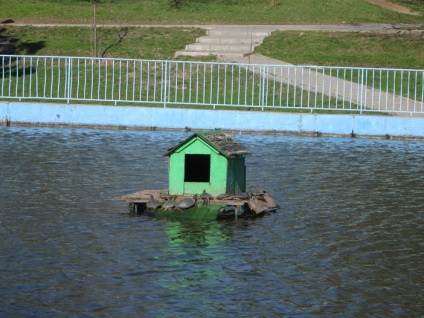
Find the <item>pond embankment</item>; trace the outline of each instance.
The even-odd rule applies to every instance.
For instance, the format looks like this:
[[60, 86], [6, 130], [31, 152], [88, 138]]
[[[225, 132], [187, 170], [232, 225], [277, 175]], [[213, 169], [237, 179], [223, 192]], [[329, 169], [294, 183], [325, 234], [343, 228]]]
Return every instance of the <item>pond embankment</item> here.
[[399, 139], [424, 139], [424, 117], [409, 117], [366, 115], [293, 113], [284, 113], [252, 111], [209, 110], [123, 106], [86, 105], [19, 102], [0, 102], [0, 125], [7, 126], [52, 126], [57, 127], [64, 126], [112, 129], [155, 130], [197, 130], [220, 129], [227, 131], [242, 133], [255, 133], [327, 136]]

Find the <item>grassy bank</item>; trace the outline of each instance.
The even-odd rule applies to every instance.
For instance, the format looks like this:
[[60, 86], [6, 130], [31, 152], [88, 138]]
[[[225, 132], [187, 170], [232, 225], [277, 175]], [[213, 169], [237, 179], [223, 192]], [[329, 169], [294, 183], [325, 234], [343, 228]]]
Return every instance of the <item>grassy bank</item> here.
[[[277, 32], [265, 39], [265, 41], [255, 52], [294, 64], [313, 65], [375, 67], [424, 69], [424, 41], [422, 36], [394, 34], [390, 35], [354, 33], [294, 32]], [[204, 29], [190, 28], [98, 28], [98, 56], [121, 58], [150, 59], [173, 59], [174, 53], [205, 33]], [[7, 37], [15, 42], [19, 54], [66, 56], [93, 56], [92, 33], [91, 29], [82, 27], [53, 28], [8, 27], [0, 31], [0, 36]]]
[[[205, 34], [205, 30], [194, 28], [98, 28], [97, 33], [98, 44], [97, 47], [97, 57], [111, 57], [143, 59], [172, 59], [176, 50], [183, 49], [186, 44], [193, 43], [197, 37]], [[42, 27], [38, 28], [28, 27], [7, 27], [0, 31], [0, 37], [6, 37], [11, 39], [15, 43], [17, 54], [38, 55], [71, 56], [76, 56], [85, 57], [94, 55], [93, 36], [92, 29], [85, 27], [66, 27], [62, 28]]]
[[[422, 16], [414, 16], [383, 9], [364, 0], [333, 0], [329, 1], [315, 0], [205, 0], [201, 1], [191, 0], [102, 0], [97, 6], [97, 23], [166, 24], [311, 24], [356, 23], [422, 23]], [[16, 22], [61, 23], [90, 23], [92, 16], [92, 7], [88, 0], [33, 0], [29, 1], [13, 0], [0, 0], [0, 21], [10, 19]], [[424, 14], [424, 8], [422, 0], [396, 0], [401, 4], [406, 5], [412, 9]]]
[[263, 44], [255, 52], [280, 60], [294, 64], [332, 66], [365, 67], [394, 68], [424, 69], [424, 37], [419, 35], [383, 34], [343, 33], [305, 32], [277, 32], [265, 39]]
[[[118, 23], [200, 24], [204, 23], [255, 24], [291, 23], [295, 24], [320, 23], [423, 23], [423, 17], [397, 13], [371, 4], [364, 0], [335, 0], [324, 3], [320, 0], [214, 0], [179, 0], [180, 5], [175, 7], [176, 0], [101, 0], [97, 7], [97, 24]], [[279, 32], [266, 39], [256, 52], [295, 64], [410, 68], [424, 68], [424, 41], [422, 36], [305, 32]], [[205, 33], [203, 29], [189, 28], [103, 28], [99, 27], [97, 31], [97, 56], [144, 59], [172, 59], [175, 52]], [[15, 45], [17, 54], [81, 56], [94, 56], [93, 33], [90, 27], [74, 27], [54, 28], [14, 27], [4, 24], [4, 28], [0, 28], [0, 39], [5, 38]], [[88, 0], [34, 0], [30, 1], [0, 0], [0, 21], [11, 20], [15, 22], [64, 23], [92, 23], [92, 6]], [[413, 9], [424, 12], [424, 0], [396, 0], [396, 3], [406, 5]]]
[[[351, 33], [297, 32], [276, 32], [266, 40], [255, 52], [294, 64], [313, 65], [424, 69], [424, 35], [398, 34], [387, 35], [377, 34]], [[97, 57], [166, 60], [173, 59], [174, 53], [205, 33], [203, 29], [184, 27], [107, 27], [97, 27]], [[17, 27], [5, 24], [0, 29], [0, 40], [14, 50], [3, 54], [18, 54], [86, 57], [94, 55], [93, 35], [92, 28], [83, 26], [73, 27]], [[43, 22], [65, 22], [90, 23], [91, 7], [87, 1], [69, 0], [58, 1], [48, 0], [33, 0], [30, 4], [20, 5], [20, 10], [27, 9], [26, 13], [15, 8], [23, 16], [22, 21]], [[137, 8], [141, 7], [139, 1], [114, 0], [110, 1], [104, 0], [98, 11], [98, 23], [135, 23], [134, 17], [137, 17]], [[164, 2], [158, 1], [154, 5], [162, 4], [163, 19], [159, 19], [158, 10], [150, 16], [151, 22], [195, 24], [201, 22], [211, 22], [214, 14], [205, 17], [205, 21], [189, 20], [189, 13], [193, 5], [189, 5], [178, 8], [172, 8]], [[232, 14], [237, 18], [231, 19], [223, 13], [224, 23], [243, 23], [236, 19], [246, 19], [246, 24], [259, 23], [260, 12], [255, 1], [240, 0], [240, 3], [246, 3], [246, 9], [236, 3], [226, 5], [227, 11], [237, 10], [247, 14]], [[393, 22], [416, 23], [416, 17], [403, 15], [375, 8], [366, 12], [368, 17], [363, 16], [361, 22], [385, 22], [391, 16]], [[291, 87], [286, 90], [293, 92], [293, 96], [288, 97], [287, 104], [300, 105], [300, 109], [309, 102], [302, 90]], [[297, 23], [339, 23], [338, 17], [324, 14], [315, 18], [323, 20], [307, 20], [307, 14], [302, 16], [299, 11]], [[363, 8], [368, 8], [369, 4], [361, 0], [341, 1], [336, 0], [327, 7], [354, 5]], [[317, 100], [324, 100], [324, 104], [333, 109], [337, 109], [342, 102], [336, 101], [328, 101], [321, 95], [317, 96]], [[207, 6], [213, 6], [208, 1], [198, 5], [198, 18], [202, 16]], [[249, 94], [251, 100], [245, 102], [249, 105], [259, 105], [259, 95]], [[322, 2], [309, 0], [309, 4], [322, 11]], [[220, 84], [223, 79], [214, 79], [209, 73], [204, 77]], [[277, 13], [284, 0], [277, 1], [274, 8]], [[31, 11], [34, 5], [45, 4], [39, 11]], [[272, 105], [277, 97], [270, 94], [268, 104]], [[249, 5], [254, 6], [259, 10], [257, 15], [253, 14]], [[271, 13], [264, 22], [273, 24]], [[353, 71], [352, 82], [360, 82], [358, 78]], [[232, 93], [226, 89], [219, 90], [225, 92], [224, 99]], [[261, 3], [264, 9], [270, 6], [269, 1]], [[381, 20], [365, 20], [378, 17], [386, 17]], [[143, 4], [143, 9], [151, 3], [147, 0]], [[256, 84], [260, 79], [250, 75]], [[214, 5], [222, 5], [223, 1], [215, 1]], [[371, 14], [373, 9], [378, 10], [378, 14]], [[299, 1], [300, 8], [306, 4]], [[128, 15], [127, 11], [134, 11], [132, 15]], [[205, 95], [204, 100], [213, 98]], [[45, 74], [50, 74], [52, 70], [47, 70]], [[15, 80], [25, 80], [23, 76]], [[103, 77], [99, 82], [107, 82]], [[140, 91], [141, 96], [148, 92]], [[7, 10], [12, 6], [3, 6]], [[400, 83], [394, 83], [397, 89]], [[129, 5], [124, 10], [123, 4]], [[352, 105], [353, 112], [357, 105]], [[293, 10], [292, 19], [296, 16]], [[348, 19], [343, 22], [354, 22]], [[420, 77], [419, 85], [423, 85]], [[145, 21], [141, 18], [138, 23]], [[288, 6], [284, 9], [290, 11]], [[244, 83], [245, 78], [239, 82]], [[13, 16], [8, 17], [15, 20]]]

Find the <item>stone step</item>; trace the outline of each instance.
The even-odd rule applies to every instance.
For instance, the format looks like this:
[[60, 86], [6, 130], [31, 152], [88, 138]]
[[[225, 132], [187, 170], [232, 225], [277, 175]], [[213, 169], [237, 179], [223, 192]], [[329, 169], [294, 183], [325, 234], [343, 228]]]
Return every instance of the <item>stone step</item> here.
[[226, 57], [243, 57], [252, 53], [256, 47], [262, 43], [263, 39], [271, 34], [273, 30], [269, 29], [264, 30], [246, 29], [231, 27], [219, 28], [207, 30], [207, 35], [201, 37], [196, 40], [196, 43], [187, 45], [184, 51], [180, 51], [176, 52], [176, 56], [180, 55], [191, 56], [207, 56], [214, 55]]
[[215, 29], [211, 30], [208, 30], [207, 33], [208, 36], [212, 36], [231, 37], [249, 37], [253, 36], [258, 37], [265, 37], [270, 35], [272, 33], [269, 31], [261, 31], [247, 30], [227, 29]]
[[182, 51], [177, 51], [174, 56], [189, 56], [196, 57], [205, 56], [209, 56], [213, 55], [226, 57], [229, 58], [242, 58], [250, 54], [252, 52], [248, 51], [243, 52], [239, 51], [212, 51], [208, 50], [202, 51], [191, 51], [186, 50]]
[[208, 51], [206, 50], [213, 51], [251, 51], [254, 49], [255, 45], [247, 44], [219, 44], [199, 43], [194, 43], [196, 44], [191, 44], [187, 45], [185, 49], [188, 51]]
[[263, 37], [231, 37], [209, 36], [202, 36], [197, 39], [197, 43], [201, 43], [220, 44], [249, 44], [253, 43], [258, 45], [262, 43]]

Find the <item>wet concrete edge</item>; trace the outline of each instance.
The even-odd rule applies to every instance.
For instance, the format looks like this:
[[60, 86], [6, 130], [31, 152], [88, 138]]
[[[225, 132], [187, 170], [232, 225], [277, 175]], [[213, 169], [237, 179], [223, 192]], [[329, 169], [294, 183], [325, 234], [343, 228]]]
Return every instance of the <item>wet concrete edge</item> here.
[[424, 140], [424, 118], [367, 115], [285, 113], [265, 112], [257, 112], [222, 110], [202, 110], [167, 108], [154, 108], [127, 106], [98, 106], [13, 102], [0, 102], [0, 126], [7, 126], [63, 128], [82, 128], [112, 130], [167, 131], [185, 132], [218, 129], [233, 134], [255, 134], [326, 137], [372, 138], [402, 140]]

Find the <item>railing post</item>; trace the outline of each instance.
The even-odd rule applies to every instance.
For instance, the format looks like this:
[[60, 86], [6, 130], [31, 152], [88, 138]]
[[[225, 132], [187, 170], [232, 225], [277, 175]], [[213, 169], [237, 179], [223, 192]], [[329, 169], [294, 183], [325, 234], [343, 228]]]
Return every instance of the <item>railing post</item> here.
[[359, 102], [360, 110], [360, 114], [362, 114], [363, 108], [364, 89], [364, 68], [361, 68], [361, 73], [360, 90], [360, 100], [359, 98], [360, 104]]
[[66, 78], [67, 96], [67, 102], [69, 105], [71, 97], [72, 93], [72, 58], [70, 57], [68, 58], [67, 69], [68, 69]]
[[264, 87], [264, 67], [265, 66], [261, 65], [259, 67], [259, 90], [258, 99], [259, 105], [263, 111]]
[[267, 72], [267, 66], [263, 65], [262, 68], [263, 70], [261, 78], [262, 78], [262, 87], [261, 106], [261, 110], [264, 111], [264, 107], [266, 98], [265, 90], [266, 91]]
[[164, 61], [163, 66], [162, 89], [163, 89], [162, 94], [162, 98], [164, 106], [165, 109], [167, 106], [167, 90], [168, 84], [167, 86], [168, 76], [168, 61]]

